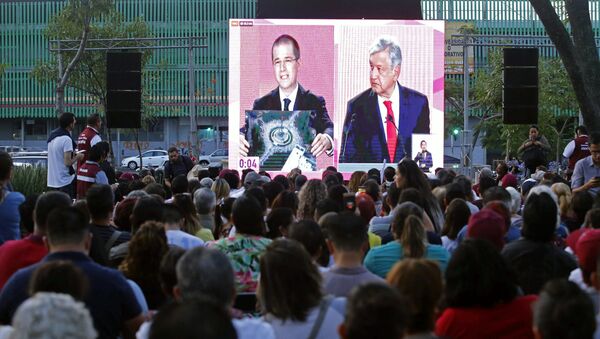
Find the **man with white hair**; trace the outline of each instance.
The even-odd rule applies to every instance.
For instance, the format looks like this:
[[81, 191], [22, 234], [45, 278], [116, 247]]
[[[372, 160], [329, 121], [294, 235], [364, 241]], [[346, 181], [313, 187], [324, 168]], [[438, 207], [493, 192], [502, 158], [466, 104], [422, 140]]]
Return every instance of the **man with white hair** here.
[[400, 85], [398, 80], [400, 76], [402, 59], [401, 49], [392, 37], [382, 36], [376, 40], [369, 50], [370, 80], [371, 88], [359, 94], [348, 102], [346, 117], [344, 124], [339, 163], [379, 163], [385, 160], [389, 163], [398, 162], [405, 157], [410, 156], [411, 148], [411, 137], [413, 133], [430, 134], [430, 116], [428, 100], [425, 95], [409, 88]]
[[215, 230], [214, 214], [216, 203], [216, 195], [210, 188], [201, 188], [195, 191], [193, 199], [198, 215], [199, 220], [202, 228], [196, 235], [204, 241], [208, 241], [212, 240], [209, 234]]

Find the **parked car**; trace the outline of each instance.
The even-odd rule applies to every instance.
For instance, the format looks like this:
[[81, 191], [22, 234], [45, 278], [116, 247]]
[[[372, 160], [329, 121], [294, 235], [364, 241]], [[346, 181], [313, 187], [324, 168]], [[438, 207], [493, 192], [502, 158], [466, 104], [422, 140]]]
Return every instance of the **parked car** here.
[[47, 155], [21, 155], [12, 157], [13, 165], [17, 167], [40, 167], [47, 168], [48, 160]]
[[[168, 155], [167, 151], [163, 150], [150, 150], [142, 153], [142, 161], [144, 167], [157, 167], [161, 165], [168, 160]], [[140, 156], [134, 156], [132, 157], [124, 158], [121, 163], [122, 167], [127, 167], [132, 170], [134, 170], [140, 167]]]
[[207, 166], [212, 163], [217, 163], [221, 164], [223, 160], [227, 160], [228, 158], [228, 149], [219, 149], [206, 156], [200, 156], [198, 159], [198, 163], [203, 166]]
[[22, 147], [18, 146], [0, 146], [0, 151], [4, 151], [9, 153], [11, 154], [17, 152], [21, 152], [26, 151], [26, 149]]

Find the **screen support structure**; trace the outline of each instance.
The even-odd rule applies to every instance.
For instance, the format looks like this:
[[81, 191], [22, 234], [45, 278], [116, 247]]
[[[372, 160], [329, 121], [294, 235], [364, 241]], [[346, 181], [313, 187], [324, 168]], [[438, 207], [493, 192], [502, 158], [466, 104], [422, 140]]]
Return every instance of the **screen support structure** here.
[[[112, 51], [119, 50], [123, 51], [128, 50], [148, 50], [171, 49], [188, 49], [188, 84], [190, 127], [190, 132], [188, 138], [190, 146], [190, 151], [196, 153], [198, 142], [196, 115], [195, 90], [194, 67], [194, 49], [207, 49], [209, 45], [205, 43], [208, 37], [202, 36], [192, 36], [188, 37], [167, 37], [145, 38], [121, 38], [99, 39], [88, 39], [84, 51]], [[77, 51], [82, 40], [57, 39], [59, 40], [50, 40], [48, 47], [49, 51], [57, 53], [58, 64], [62, 66], [62, 52], [73, 51]], [[117, 152], [117, 157], [120, 157], [120, 152]], [[112, 142], [109, 143], [112, 149]], [[117, 159], [118, 163], [120, 163], [120, 159]]]

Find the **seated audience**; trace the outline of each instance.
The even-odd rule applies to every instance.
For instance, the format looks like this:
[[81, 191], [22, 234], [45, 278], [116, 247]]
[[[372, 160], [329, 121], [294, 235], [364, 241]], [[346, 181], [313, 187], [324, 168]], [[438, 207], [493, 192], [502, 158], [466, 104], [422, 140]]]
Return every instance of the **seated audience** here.
[[441, 234], [442, 245], [450, 254], [459, 246], [458, 235], [461, 229], [467, 225], [471, 212], [465, 201], [461, 199], [454, 199], [446, 208], [444, 225]]
[[298, 194], [299, 202], [298, 214], [297, 216], [300, 221], [306, 219], [310, 220], [314, 220], [314, 213], [318, 202], [326, 198], [327, 194], [327, 189], [325, 185], [320, 180], [316, 179], [311, 179], [304, 185], [302, 187]]
[[438, 304], [442, 295], [443, 284], [442, 281], [442, 274], [437, 263], [424, 259], [405, 259], [394, 265], [387, 278], [388, 283], [406, 297], [407, 311], [405, 330], [406, 338], [431, 338], [435, 337], [433, 334], [435, 326], [435, 318]]
[[52, 191], [40, 195], [35, 205], [34, 214], [34, 228], [33, 233], [24, 239], [8, 241], [0, 246], [0, 290], [2, 289], [10, 277], [20, 269], [36, 263], [43, 259], [47, 255], [48, 250], [43, 240], [47, 235], [47, 222], [48, 216], [53, 210], [70, 206], [72, 201], [66, 193], [57, 191]]
[[168, 250], [167, 241], [163, 224], [151, 221], [143, 224], [130, 240], [128, 253], [123, 262], [119, 265], [119, 270], [123, 272], [124, 276], [132, 280], [140, 286], [150, 309], [155, 310], [160, 308], [166, 300], [166, 296], [162, 292], [159, 279], [159, 269], [162, 258]]
[[[207, 188], [201, 188], [194, 193], [194, 202], [200, 223], [201, 229], [205, 229], [212, 232], [215, 228], [214, 221], [214, 213], [216, 206], [216, 196], [214, 192]], [[207, 236], [203, 230], [202, 234], [196, 233], [197, 236], [204, 236], [203, 241]]]
[[213, 230], [202, 227], [195, 205], [194, 205], [192, 196], [185, 194], [176, 194], [173, 199], [173, 205], [177, 206], [183, 218], [181, 228], [182, 231], [190, 235], [195, 236], [201, 239], [205, 242], [215, 240], [212, 231]]
[[165, 228], [167, 241], [168, 245], [181, 247], [186, 250], [199, 246], [204, 246], [204, 241], [197, 237], [183, 231], [181, 229], [185, 221], [181, 212], [181, 209], [173, 204], [165, 204], [163, 207], [163, 214], [162, 221]]
[[556, 279], [547, 283], [542, 290], [533, 310], [534, 316], [534, 326], [533, 330], [536, 338], [551, 339], [567, 339], [590, 338], [595, 337], [594, 332], [596, 328], [596, 318], [591, 301], [574, 283], [560, 279]]
[[317, 266], [319, 270], [324, 271], [329, 266], [330, 260], [329, 251], [326, 244], [324, 235], [321, 226], [312, 220], [301, 220], [294, 223], [289, 227], [288, 238], [298, 241], [309, 254]]
[[264, 314], [264, 320], [272, 325], [276, 338], [297, 339], [304, 339], [311, 336], [320, 339], [333, 338], [337, 337], [337, 328], [343, 321], [343, 308], [341, 300], [336, 300], [330, 297], [324, 297], [321, 288], [321, 276], [308, 253], [297, 241], [286, 239], [278, 239], [268, 246], [264, 254], [260, 259], [260, 287], [257, 294], [258, 299]]
[[169, 248], [168, 252], [164, 255], [161, 261], [159, 269], [159, 279], [162, 290], [167, 300], [164, 305], [166, 305], [173, 301], [174, 301], [175, 297], [173, 293], [174, 288], [177, 284], [176, 267], [179, 260], [186, 252], [183, 248], [175, 246]]
[[511, 270], [499, 253], [488, 241], [477, 239], [466, 239], [454, 252], [445, 274], [445, 302], [446, 308], [436, 322], [436, 334], [441, 337], [456, 338], [532, 338], [533, 317], [531, 308], [536, 296], [519, 296], [516, 280]]
[[232, 221], [236, 228], [236, 234], [231, 237], [223, 238], [208, 245], [224, 253], [229, 259], [234, 270], [236, 279], [236, 292], [255, 292], [257, 287], [259, 272], [259, 258], [271, 241], [270, 239], [263, 237], [264, 233], [264, 224], [262, 210], [258, 201], [251, 196], [245, 195], [236, 199], [233, 205], [232, 216]]
[[278, 207], [271, 210], [266, 219], [267, 226], [268, 230], [266, 235], [268, 238], [273, 240], [280, 237], [287, 237], [288, 235], [290, 225], [294, 222], [295, 216], [291, 208], [283, 207]]
[[8, 186], [12, 175], [13, 167], [12, 157], [6, 151], [0, 151], [0, 219], [2, 222], [0, 225], [0, 245], [9, 240], [14, 240], [21, 239], [20, 228], [20, 216], [18, 208], [25, 200], [23, 194], [9, 190]]
[[523, 227], [521, 231], [523, 238], [506, 245], [502, 251], [502, 255], [516, 272], [519, 285], [526, 294], [538, 294], [546, 282], [555, 278], [566, 278], [578, 266], [572, 256], [554, 245], [553, 242], [558, 222], [558, 205], [552, 197], [550, 189], [544, 186], [538, 186], [530, 191], [523, 210]]
[[328, 239], [326, 241], [329, 252], [333, 255], [334, 265], [327, 271], [322, 273], [323, 277], [323, 291], [328, 294], [338, 297], [347, 297], [355, 286], [374, 281], [383, 283], [383, 279], [373, 274], [366, 269], [362, 263], [365, 253], [368, 248], [368, 241], [367, 230], [364, 222], [357, 216], [348, 211], [337, 215], [327, 226]]
[[346, 307], [345, 319], [339, 328], [339, 336], [343, 339], [361, 339], [365, 338], [376, 339], [399, 339], [404, 337], [405, 330], [406, 326], [407, 310], [403, 297], [396, 291], [388, 286], [378, 283], [369, 283], [357, 287], [353, 290], [348, 300]]
[[127, 242], [132, 238], [129, 232], [120, 231], [111, 224], [114, 206], [113, 201], [113, 193], [110, 185], [93, 185], [88, 188], [85, 196], [90, 216], [90, 230], [93, 237], [89, 256], [97, 263], [106, 266], [110, 263], [108, 260], [110, 249], [123, 243]]
[[[141, 309], [135, 297], [131, 288], [120, 272], [99, 265], [93, 262], [86, 254], [89, 250], [91, 239], [88, 222], [81, 212], [72, 207], [66, 208], [62, 207], [52, 211], [48, 217], [47, 228], [47, 236], [50, 254], [45, 257], [43, 262], [50, 262], [58, 260], [68, 260], [81, 269], [90, 282], [90, 287], [84, 299], [85, 304], [89, 308], [96, 330], [101, 338], [115, 338], [121, 333], [125, 338], [132, 337], [143, 320]], [[27, 299], [28, 293], [27, 289], [33, 273], [41, 264], [35, 264], [19, 271], [11, 277], [0, 294], [0, 323], [6, 324], [10, 322], [18, 306]]]
[[488, 241], [500, 252], [504, 246], [504, 238], [506, 231], [506, 223], [502, 216], [489, 208], [485, 207], [485, 208], [471, 216], [467, 226], [467, 238], [478, 239], [482, 239]]
[[427, 242], [427, 235], [422, 220], [423, 210], [415, 204], [410, 202], [406, 202], [398, 207], [391, 225], [393, 234], [395, 240], [381, 246], [371, 249], [366, 256], [364, 263], [368, 270], [384, 279], [388, 272], [397, 261], [406, 258], [425, 258], [433, 260], [440, 264], [442, 271], [445, 270], [449, 257], [448, 251], [439, 245], [432, 245]]

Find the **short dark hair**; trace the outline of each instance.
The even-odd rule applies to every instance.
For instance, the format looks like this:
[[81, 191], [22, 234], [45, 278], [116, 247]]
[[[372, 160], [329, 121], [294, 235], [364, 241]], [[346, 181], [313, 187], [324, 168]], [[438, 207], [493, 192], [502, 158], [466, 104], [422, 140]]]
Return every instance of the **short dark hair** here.
[[285, 190], [284, 186], [280, 183], [275, 181], [270, 181], [272, 182], [265, 183], [262, 187], [265, 196], [267, 200], [268, 207], [271, 207], [277, 195]]
[[[340, 210], [343, 206], [344, 196], [344, 194], [348, 193], [348, 190], [342, 185], [336, 185], [329, 187], [327, 191], [327, 197], [338, 204]], [[317, 209], [319, 205], [320, 204], [317, 204]]]
[[481, 239], [465, 239], [454, 252], [445, 271], [446, 283], [446, 302], [449, 307], [467, 308], [472, 307], [491, 307], [501, 302], [511, 302], [517, 295], [516, 280], [515, 275], [497, 249], [488, 241]]
[[539, 131], [539, 129], [538, 125], [534, 124], [531, 124], [529, 127], [530, 129], [533, 128]]
[[295, 188], [298, 192], [307, 181], [308, 180], [306, 176], [301, 174], [295, 178]]
[[48, 215], [47, 226], [47, 234], [48, 242], [53, 246], [67, 244], [81, 244], [89, 233], [89, 226], [87, 218], [82, 211], [74, 207], [61, 207], [55, 209]]
[[389, 166], [384, 169], [384, 176], [385, 180], [390, 182], [393, 181], [394, 181], [394, 177], [396, 173], [396, 171], [393, 167]]
[[466, 200], [466, 195], [465, 197], [464, 191], [461, 185], [457, 183], [453, 183], [446, 185], [446, 187], [445, 201], [448, 204], [455, 199], [459, 199]]
[[237, 189], [238, 188], [240, 183], [240, 179], [236, 172], [227, 171], [227, 172], [223, 174], [223, 178], [229, 185], [231, 190]]
[[264, 310], [282, 320], [289, 320], [304, 321], [308, 315], [310, 310], [319, 305], [322, 298], [321, 284], [322, 278], [316, 266], [307, 252], [300, 243], [291, 239], [277, 239], [270, 244], [260, 259], [260, 303]]
[[104, 185], [94, 184], [87, 190], [86, 194], [86, 198], [88, 210], [92, 219], [96, 219], [105, 218], [113, 212], [114, 204], [113, 200], [114, 196], [112, 189], [109, 185]]
[[166, 197], [166, 192], [162, 185], [157, 183], [150, 183], [143, 188], [144, 191], [149, 194], [156, 194], [164, 198]]
[[[286, 34], [283, 34], [276, 38], [272, 46], [272, 50], [277, 46], [284, 44], [291, 44], [293, 48], [294, 57], [297, 59], [300, 59], [300, 50], [298, 42], [291, 36]], [[272, 57], [273, 59], [273, 54]]]
[[150, 197], [140, 197], [136, 202], [133, 208], [131, 216], [131, 223], [132, 233], [135, 233], [140, 226], [147, 221], [155, 221], [160, 222], [162, 218], [162, 202], [157, 199], [157, 198], [149, 196]]
[[272, 181], [280, 183], [284, 188], [285, 190], [289, 190], [290, 186], [290, 182], [288, 178], [285, 176], [280, 174], [280, 175], [275, 176]]
[[173, 194], [184, 193], [188, 192], [188, 181], [186, 175], [181, 174], [181, 175], [176, 176], [173, 180], [171, 186], [171, 190]]
[[395, 289], [385, 284], [377, 283], [369, 283], [359, 286], [353, 289], [348, 299], [346, 306], [346, 314], [344, 324], [347, 339], [353, 339], [372, 338], [370, 339], [399, 338], [404, 336], [407, 318], [407, 306], [404, 297]]
[[586, 227], [594, 228], [595, 229], [599, 229], [600, 227], [600, 208], [591, 208], [586, 214], [585, 221]]
[[279, 193], [274, 200], [272, 205], [272, 209], [286, 207], [292, 209], [294, 216], [297, 212], [299, 201], [297, 195], [293, 192], [285, 190]]
[[91, 115], [87, 117], [87, 125], [93, 126], [97, 124], [97, 123], [101, 121], [101, 118], [99, 114], [95, 113], [96, 114], [91, 114]]
[[160, 312], [155, 317], [150, 328], [149, 339], [175, 338], [186, 339], [204, 338], [207, 339], [233, 339], [237, 338], [237, 333], [232, 323], [229, 313], [223, 305], [207, 297], [194, 297], [178, 303], [172, 303], [162, 308]]
[[170, 153], [175, 152], [179, 153], [179, 151], [177, 147], [173, 146], [172, 146], [168, 148], [167, 152]]
[[98, 162], [100, 161], [104, 153], [102, 146], [99, 146], [96, 144], [89, 149], [88, 154], [88, 159], [89, 161]]
[[97, 143], [93, 146], [98, 146], [100, 149], [102, 153], [102, 156], [107, 156], [110, 152], [110, 146], [108, 142], [106, 141], [101, 141]]
[[184, 218], [182, 213], [179, 207], [174, 204], [163, 204], [162, 209], [162, 217], [161, 221], [166, 224], [180, 224], [181, 222]]
[[592, 338], [595, 330], [596, 324], [594, 308], [593, 304], [589, 296], [585, 293], [573, 282], [561, 279], [557, 279], [549, 282], [545, 285], [533, 309], [533, 319], [534, 325], [540, 333], [542, 338], [546, 339], [563, 338], [569, 339], [582, 338]]
[[576, 128], [576, 133], [581, 134], [587, 135], [588, 133], [587, 128], [585, 126], [581, 125]]
[[51, 191], [40, 195], [36, 202], [34, 213], [34, 218], [36, 226], [45, 232], [47, 223], [48, 215], [55, 209], [59, 208], [63, 208], [71, 206], [72, 202], [71, 198], [67, 194], [63, 192], [57, 191]]
[[177, 285], [177, 281], [176, 266], [179, 259], [187, 252], [182, 247], [174, 246], [170, 247], [161, 260], [159, 271], [159, 278], [161, 286], [163, 293], [169, 296], [173, 296], [173, 288]]
[[336, 248], [343, 251], [351, 251], [356, 252], [361, 250], [363, 245], [368, 241], [367, 229], [362, 218], [350, 212], [338, 213], [327, 226], [327, 233], [328, 237]]
[[58, 119], [59, 119], [59, 125], [61, 128], [65, 128], [67, 127], [75, 121], [75, 116], [73, 113], [69, 112], [65, 112], [61, 114], [60, 115]]
[[0, 151], [0, 179], [4, 180], [9, 179], [13, 165], [12, 159], [10, 155], [6, 152], [4, 151]]
[[525, 239], [540, 242], [546, 242], [551, 241], [554, 237], [556, 227], [558, 207], [553, 198], [547, 192], [542, 192], [539, 194], [530, 194], [527, 199], [523, 211], [523, 225], [521, 233]]
[[425, 202], [424, 198], [417, 189], [413, 188], [406, 188], [401, 192], [396, 205], [405, 202], [412, 202], [419, 206], [419, 207], [424, 208], [425, 204]]
[[34, 271], [29, 284], [29, 295], [33, 296], [36, 292], [50, 292], [67, 294], [78, 300], [83, 300], [88, 290], [89, 282], [87, 277], [80, 268], [74, 265], [71, 261], [63, 260], [56, 260], [43, 263]]
[[292, 224], [289, 229], [288, 238], [295, 240], [302, 244], [309, 254], [314, 257], [318, 254], [324, 243], [324, 238], [323, 233], [320, 226], [315, 221], [311, 220], [302, 220]]
[[379, 185], [377, 181], [373, 179], [369, 179], [364, 183], [365, 189], [365, 193], [366, 193], [372, 198], [374, 202], [380, 200], [380, 189]]
[[493, 178], [485, 176], [486, 177], [481, 177], [479, 181], [479, 192], [480, 196], [483, 196], [488, 189], [497, 186], [496, 182]]
[[341, 208], [340, 203], [330, 198], [326, 198], [326, 199], [321, 200], [316, 204], [315, 213], [319, 218], [325, 214], [331, 212], [336, 212], [336, 213], [341, 211]]
[[287, 207], [279, 207], [277, 208], [273, 208], [266, 218], [266, 222], [268, 227], [267, 238], [273, 239], [278, 238], [282, 236], [280, 229], [282, 227], [287, 230], [294, 220], [294, 214], [292, 209]]
[[504, 188], [500, 186], [494, 186], [486, 189], [483, 195], [483, 203], [486, 204], [492, 201], [496, 201], [496, 200], [504, 202], [509, 208], [512, 202], [512, 199], [509, 192]]
[[589, 191], [580, 191], [572, 194], [571, 207], [575, 215], [576, 222], [578, 227], [584, 222], [586, 213], [593, 207], [594, 201], [593, 197]]
[[21, 228], [25, 230], [28, 233], [33, 233], [34, 229], [34, 211], [37, 200], [39, 198], [39, 194], [31, 194], [25, 197], [25, 201], [19, 205], [20, 224]]
[[263, 215], [261, 206], [257, 199], [252, 196], [245, 194], [235, 200], [232, 209], [232, 218], [238, 233], [261, 236], [264, 232], [264, 226]]

